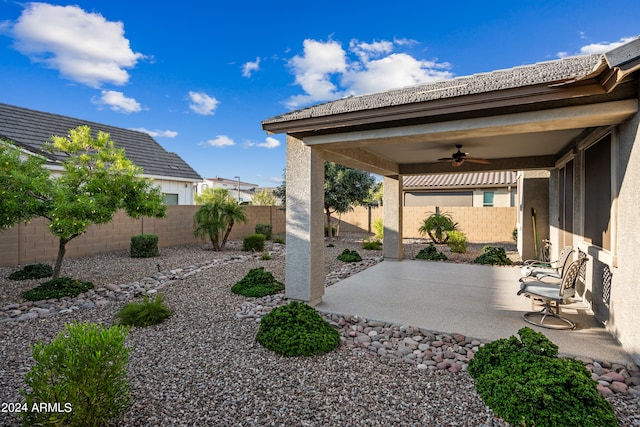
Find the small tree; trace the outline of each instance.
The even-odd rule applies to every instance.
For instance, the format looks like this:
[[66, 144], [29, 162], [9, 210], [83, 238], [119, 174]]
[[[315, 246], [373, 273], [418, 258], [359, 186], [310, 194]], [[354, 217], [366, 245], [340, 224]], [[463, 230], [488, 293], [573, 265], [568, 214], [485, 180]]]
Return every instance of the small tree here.
[[201, 193], [194, 196], [194, 200], [195, 204], [199, 205], [203, 205], [209, 202], [217, 200], [221, 198], [224, 198], [229, 196], [228, 190], [223, 188], [204, 188]]
[[[43, 167], [44, 161], [33, 157], [22, 159], [15, 149], [5, 146], [0, 150], [0, 163], [13, 162], [15, 169], [25, 174], [7, 178], [3, 169], [3, 180], [8, 180], [8, 198], [14, 202], [27, 199], [22, 214], [2, 218], [3, 227], [11, 226], [20, 221], [39, 216], [49, 219], [49, 229], [59, 240], [58, 253], [52, 278], [58, 278], [68, 242], [85, 233], [90, 224], [105, 224], [111, 222], [115, 213], [122, 208], [132, 219], [144, 216], [163, 217], [167, 214], [160, 189], [152, 184], [151, 180], [141, 177], [142, 169], [126, 158], [124, 150], [116, 148], [108, 133], [99, 132], [94, 140], [89, 126], [81, 126], [70, 131], [68, 137], [52, 136], [50, 144], [44, 146], [50, 152], [65, 152], [68, 156], [62, 163], [64, 171], [59, 177], [52, 177]], [[10, 214], [13, 208], [3, 205], [2, 210]], [[26, 192], [28, 196], [15, 194], [21, 191]], [[33, 163], [41, 165], [39, 170]], [[33, 173], [33, 180], [28, 179]]]
[[259, 191], [254, 194], [252, 200], [252, 204], [258, 206], [272, 206], [277, 203], [277, 199], [273, 192], [265, 188]]
[[423, 221], [423, 225], [419, 229], [420, 235], [428, 234], [435, 244], [439, 244], [446, 243], [448, 239], [448, 232], [453, 231], [457, 229], [457, 223], [454, 223], [450, 214], [436, 211]]
[[237, 203], [237, 201], [231, 197], [226, 189], [217, 188], [213, 197], [201, 206], [196, 213], [194, 218], [195, 226], [194, 235], [202, 239], [209, 238], [212, 244], [214, 252], [223, 250], [233, 226], [237, 222], [247, 223], [247, 219], [245, 209]]

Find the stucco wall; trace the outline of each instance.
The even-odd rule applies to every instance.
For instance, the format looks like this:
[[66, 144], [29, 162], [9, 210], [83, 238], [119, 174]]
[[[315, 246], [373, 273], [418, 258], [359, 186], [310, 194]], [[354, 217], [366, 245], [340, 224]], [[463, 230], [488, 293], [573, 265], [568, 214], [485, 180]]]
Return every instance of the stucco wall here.
[[[458, 224], [460, 230], [464, 232], [470, 242], [496, 242], [503, 241], [512, 242], [512, 234], [516, 224], [516, 207], [510, 207], [447, 207], [441, 209], [441, 212], [449, 213]], [[404, 206], [403, 211], [403, 237], [408, 238], [422, 237], [418, 230], [430, 213], [435, 211], [435, 206], [427, 207]], [[369, 217], [368, 208], [358, 207], [354, 211], [341, 215], [341, 231], [356, 232], [368, 232]], [[371, 208], [371, 222], [382, 216], [382, 208]]]
[[[121, 212], [117, 213], [110, 224], [89, 227], [86, 233], [68, 243], [66, 257], [71, 258], [115, 251], [129, 251], [131, 236], [144, 233], [157, 234], [160, 247], [206, 243], [193, 237], [193, 218], [199, 206], [167, 206], [167, 217], [163, 219], [144, 218], [134, 221]], [[54, 261], [57, 254], [58, 241], [48, 230], [46, 220], [38, 218], [27, 224], [20, 224], [0, 234], [0, 266], [12, 266], [22, 264]], [[274, 234], [285, 234], [285, 217], [283, 209], [275, 206], [246, 206], [248, 220], [246, 224], [236, 223], [229, 238], [239, 239], [254, 232], [256, 223], [272, 224]]]

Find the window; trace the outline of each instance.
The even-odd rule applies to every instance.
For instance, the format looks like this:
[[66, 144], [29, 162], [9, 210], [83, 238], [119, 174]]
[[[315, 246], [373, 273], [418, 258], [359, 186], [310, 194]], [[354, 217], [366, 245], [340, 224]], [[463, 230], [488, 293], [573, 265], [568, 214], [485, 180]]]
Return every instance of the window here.
[[494, 192], [485, 191], [483, 194], [483, 207], [493, 207], [494, 205]]
[[178, 194], [164, 193], [164, 201], [165, 205], [178, 205]]
[[585, 176], [584, 180], [585, 186], [584, 235], [585, 241], [607, 250], [611, 247], [610, 225], [611, 200], [612, 196], [611, 187], [611, 136], [610, 134], [585, 151]]

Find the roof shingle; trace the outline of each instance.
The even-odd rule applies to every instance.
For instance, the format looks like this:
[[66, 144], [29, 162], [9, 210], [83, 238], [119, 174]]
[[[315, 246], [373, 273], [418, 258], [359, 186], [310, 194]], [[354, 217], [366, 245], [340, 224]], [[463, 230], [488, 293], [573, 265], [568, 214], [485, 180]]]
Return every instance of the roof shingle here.
[[415, 189], [432, 189], [476, 187], [491, 187], [514, 186], [517, 182], [517, 171], [498, 171], [496, 172], [485, 172], [465, 173], [443, 174], [415, 175], [403, 176], [403, 188], [408, 190]]

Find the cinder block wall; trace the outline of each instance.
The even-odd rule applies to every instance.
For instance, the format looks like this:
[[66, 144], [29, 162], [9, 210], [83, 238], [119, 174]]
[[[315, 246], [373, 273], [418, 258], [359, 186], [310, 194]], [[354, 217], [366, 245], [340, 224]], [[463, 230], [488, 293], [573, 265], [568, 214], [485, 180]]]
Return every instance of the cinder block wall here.
[[[442, 213], [450, 213], [454, 221], [458, 223], [459, 229], [465, 233], [470, 242], [491, 242], [512, 241], [512, 234], [516, 224], [517, 211], [515, 207], [448, 207], [440, 209]], [[435, 206], [431, 207], [403, 207], [403, 237], [412, 238], [421, 237], [418, 230], [428, 215], [436, 210]], [[340, 230], [346, 232], [364, 232], [368, 231], [369, 218], [368, 207], [358, 207], [353, 211], [342, 215]], [[382, 208], [371, 208], [371, 222], [382, 216]]]
[[[65, 258], [73, 258], [117, 251], [129, 251], [131, 236], [145, 233], [158, 235], [159, 247], [167, 247], [203, 243], [203, 241], [193, 236], [193, 218], [199, 206], [189, 205], [167, 206], [167, 217], [162, 219], [146, 218], [134, 220], [126, 216], [125, 212], [118, 212], [111, 223], [98, 226], [90, 226], [85, 234], [74, 239], [68, 243]], [[53, 261], [57, 257], [58, 241], [48, 230], [48, 221], [38, 217], [27, 224], [22, 223], [0, 233], [0, 266], [10, 266]], [[254, 232], [256, 223], [272, 224], [274, 234], [285, 234], [285, 217], [284, 210], [277, 206], [246, 206], [248, 223], [244, 224], [235, 224], [230, 235], [230, 239], [240, 239]]]

